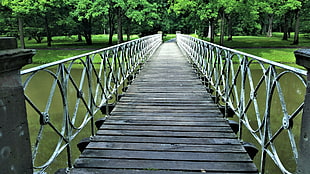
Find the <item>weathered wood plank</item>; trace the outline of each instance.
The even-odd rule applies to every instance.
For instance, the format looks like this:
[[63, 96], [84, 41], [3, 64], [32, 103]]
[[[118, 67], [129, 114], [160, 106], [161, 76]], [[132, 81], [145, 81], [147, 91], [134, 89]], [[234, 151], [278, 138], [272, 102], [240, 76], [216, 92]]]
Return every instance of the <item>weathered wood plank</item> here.
[[120, 125], [115, 125], [103, 124], [105, 125], [101, 126], [99, 130], [139, 130], [144, 131], [142, 130], [148, 131], [146, 130], [153, 131], [151, 130], [162, 131], [171, 131], [190, 132], [201, 132], [199, 133], [208, 132], [232, 132], [231, 128], [227, 126], [225, 127], [218, 127], [220, 126], [212, 127], [206, 127], [184, 126], [161, 126], [157, 125], [151, 126], [146, 126], [134, 125], [136, 126], [130, 125], [126, 125], [118, 126]]
[[[197, 122], [201, 122], [208, 121], [213, 122], [211, 121], [219, 122], [219, 121], [223, 122], [223, 118], [214, 116], [206, 117], [198, 117], [190, 116], [192, 117], [184, 116], [168, 116], [156, 115], [150, 116], [152, 117], [145, 115], [130, 115], [122, 116], [112, 115], [114, 116], [109, 118], [112, 120], [128, 120], [126, 119], [136, 120], [155, 121], [182, 121], [191, 122], [189, 121]], [[177, 118], [178, 120], [175, 119]]]
[[75, 167], [105, 168], [109, 169], [113, 168], [120, 169], [133, 169], [156, 170], [168, 170], [189, 171], [193, 171], [200, 172], [203, 170], [209, 171], [226, 172], [240, 172], [244, 171], [249, 172], [253, 172], [257, 171], [257, 170], [253, 163], [249, 162], [212, 162], [202, 161], [204, 162], [198, 161], [193, 162], [191, 161], [185, 161], [179, 162], [181, 161], [150, 160], [142, 159], [144, 160], [124, 159], [111, 159], [89, 158], [80, 158], [75, 162]]
[[227, 123], [224, 121], [214, 122], [216, 121], [210, 122], [207, 121], [203, 122], [196, 122], [190, 121], [192, 122], [187, 122], [177, 121], [179, 122], [173, 121], [160, 121], [152, 120], [148, 121], [144, 120], [133, 120], [129, 119], [125, 120], [115, 120], [109, 119], [105, 121], [105, 124], [109, 124], [128, 125], [148, 125], [152, 126], [152, 125], [171, 126], [182, 126], [182, 125], [186, 127], [186, 126], [209, 127], [207, 126], [212, 127], [218, 126], [223, 127], [227, 126]]
[[126, 142], [137, 143], [160, 143], [179, 144], [183, 144], [204, 145], [217, 145], [215, 144], [222, 145], [228, 144], [233, 145], [240, 145], [240, 142], [235, 138], [230, 139], [228, 138], [223, 137], [203, 138], [197, 138], [169, 137], [163, 137], [135, 136], [97, 136], [93, 137], [93, 139], [94, 143], [95, 142], [101, 141], [99, 142], [121, 142], [128, 143]]
[[93, 142], [86, 148], [91, 149], [104, 149], [125, 150], [136, 150], [138, 149], [142, 151], [144, 150], [147, 151], [152, 151], [185, 152], [211, 152], [216, 153], [214, 152], [223, 153], [245, 153], [245, 151], [243, 147], [238, 144], [225, 144], [221, 145], [215, 144], [207, 145], [185, 144], [178, 144], [156, 143], [134, 143], [126, 142], [128, 143], [116, 142]]
[[[152, 169], [144, 170], [124, 169], [107, 169], [89, 168], [75, 168], [77, 169], [73, 169], [75, 174], [198, 174], [196, 173], [198, 172], [188, 172], [180, 171], [162, 170], [156, 170]], [[203, 169], [198, 173], [215, 174], [231, 174], [231, 172], [219, 172], [203, 170]], [[247, 172], [234, 172], [234, 174], [249, 174], [258, 173], [256, 172], [251, 172], [253, 173]]]
[[[124, 110], [122, 111], [114, 110], [112, 114], [112, 116], [148, 116], [158, 116], [167, 117], [172, 116], [179, 117], [177, 116], [184, 117], [188, 117], [189, 115], [189, 113], [180, 113], [156, 112], [145, 112], [143, 113], [139, 111], [133, 111], [127, 112]], [[190, 113], [190, 116], [193, 117], [215, 117], [222, 116], [220, 111], [216, 110], [210, 110], [212, 111], [208, 111], [208, 113], [200, 113], [196, 112], [194, 113]]]
[[145, 151], [147, 150], [142, 151], [138, 149], [132, 150], [116, 150], [108, 149], [104, 150], [98, 149], [86, 149], [81, 156], [83, 158], [89, 158], [122, 159], [133, 159], [144, 160], [142, 159], [151, 160], [160, 160], [167, 161], [165, 160], [174, 161], [188, 161], [195, 162], [193, 161], [201, 162], [205, 161], [206, 162], [224, 162], [222, 161], [229, 162], [251, 162], [251, 159], [247, 158], [243, 153], [228, 153], [222, 152], [224, 153], [208, 152], [186, 152], [184, 151], [180, 152], [172, 151], [174, 152], [168, 151]]
[[142, 136], [161, 137], [186, 137], [193, 138], [207, 138], [220, 137], [231, 138], [235, 138], [235, 134], [234, 134], [231, 132], [193, 132], [195, 131], [190, 132], [166, 131], [151, 131], [147, 130], [143, 131], [127, 130], [99, 130], [97, 133], [98, 136], [102, 136], [106, 135], [111, 136], [117, 135], [115, 136], [123, 136], [121, 135], [128, 136]]
[[191, 105], [177, 105], [173, 106], [169, 105], [161, 105], [157, 106], [151, 105], [127, 105], [121, 104], [116, 106], [116, 108], [118, 108], [118, 110], [123, 109], [143, 109], [156, 110], [160, 109], [177, 110], [189, 110], [191, 112], [193, 110], [218, 110], [218, 107], [214, 105], [199, 105], [195, 106]]

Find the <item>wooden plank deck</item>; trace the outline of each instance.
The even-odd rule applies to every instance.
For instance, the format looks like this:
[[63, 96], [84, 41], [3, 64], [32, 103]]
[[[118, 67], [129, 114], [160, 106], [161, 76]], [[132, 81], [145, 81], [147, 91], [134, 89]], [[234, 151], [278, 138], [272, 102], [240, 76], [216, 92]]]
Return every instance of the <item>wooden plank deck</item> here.
[[189, 64], [175, 43], [164, 43], [147, 64], [129, 88], [127, 92], [101, 127], [92, 141], [76, 161], [73, 169], [70, 173], [79, 174], [83, 173], [132, 174], [168, 174], [185, 173], [189, 174], [200, 173], [257, 173], [257, 169], [226, 121], [197, 77]]

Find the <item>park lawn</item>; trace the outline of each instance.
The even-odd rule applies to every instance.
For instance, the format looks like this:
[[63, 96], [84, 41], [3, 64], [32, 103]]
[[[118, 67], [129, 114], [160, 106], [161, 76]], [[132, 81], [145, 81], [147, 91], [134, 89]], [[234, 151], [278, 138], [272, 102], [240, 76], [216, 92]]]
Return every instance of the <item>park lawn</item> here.
[[[93, 43], [92, 45], [86, 45], [84, 37], [82, 42], [77, 42], [78, 37], [76, 36], [78, 35], [66, 36], [55, 36], [53, 37], [52, 46], [48, 48], [46, 38], [42, 39], [42, 43], [36, 43], [35, 39], [29, 40], [25, 40], [26, 47], [29, 48], [37, 49], [58, 48], [72, 48], [77, 49], [75, 48], [84, 49], [99, 49], [104, 48], [110, 46], [108, 45], [109, 35], [105, 35], [101, 34], [102, 35], [92, 35], [92, 39]], [[117, 35], [113, 35], [113, 45], [117, 44]], [[137, 35], [131, 35], [131, 40], [139, 38], [139, 36]], [[126, 39], [126, 36], [124, 36], [124, 39]]]
[[[225, 37], [224, 44], [225, 47], [234, 48], [291, 48], [302, 47], [306, 47], [310, 48], [310, 39], [306, 37], [305, 36], [304, 34], [300, 34], [299, 40], [299, 44], [297, 45], [292, 45], [293, 41], [293, 36], [286, 41], [282, 39], [282, 33], [279, 33], [275, 32], [274, 34], [273, 32], [273, 37], [259, 36], [233, 36], [233, 40], [231, 41], [227, 41], [227, 37]], [[220, 37], [215, 37], [215, 44], [219, 44]], [[209, 39], [207, 38], [203, 40], [205, 40], [209, 41]]]
[[[244, 52], [277, 62], [293, 64], [295, 63], [295, 57], [293, 52], [299, 48], [303, 47], [310, 48], [310, 39], [306, 38], [301, 35], [300, 40], [300, 44], [297, 46], [295, 45], [291, 45], [292, 39], [291, 37], [289, 41], [283, 41], [281, 37], [281, 33], [274, 33], [274, 36], [270, 38], [263, 36], [234, 36], [232, 41], [225, 41], [225, 47], [233, 48], [238, 50]], [[26, 41], [26, 47], [36, 49], [37, 53], [33, 58], [33, 64], [42, 64], [51, 62], [90, 52], [97, 49], [108, 47], [108, 35], [93, 35], [93, 45], [86, 45], [84, 41], [82, 42], [76, 42], [78, 36], [57, 36], [53, 37], [52, 47], [50, 48], [46, 46], [46, 39], [40, 44], [35, 43], [35, 40]], [[176, 34], [167, 34], [164, 38], [164, 40], [168, 40], [174, 38]], [[118, 36], [114, 35], [113, 40], [113, 44], [117, 44], [117, 37]], [[130, 39], [137, 39], [139, 35], [132, 35]], [[217, 37], [216, 36], [216, 44], [220, 38]]]
[[270, 60], [277, 62], [284, 63], [295, 63], [296, 60], [294, 55], [294, 51], [298, 50], [298, 48], [254, 48], [256, 49], [250, 48], [238, 48], [237, 50], [250, 54]]
[[82, 54], [92, 51], [90, 50], [72, 50], [66, 49], [68, 50], [36, 50], [36, 53], [34, 57], [33, 58], [33, 63], [36, 64], [42, 64], [52, 62], [63, 59], [68, 58]]
[[233, 41], [228, 41], [224, 42], [224, 44], [226, 47], [237, 48], [250, 48], [248, 47], [255, 48], [277, 48], [277, 47], [281, 48], [285, 48], [304, 47], [310, 47], [310, 39], [308, 39], [304, 37], [300, 37], [300, 43], [297, 45], [292, 45], [293, 41], [293, 38], [288, 38], [290, 39], [286, 41], [279, 37], [271, 37], [271, 38], [263, 36], [234, 36], [233, 39]]

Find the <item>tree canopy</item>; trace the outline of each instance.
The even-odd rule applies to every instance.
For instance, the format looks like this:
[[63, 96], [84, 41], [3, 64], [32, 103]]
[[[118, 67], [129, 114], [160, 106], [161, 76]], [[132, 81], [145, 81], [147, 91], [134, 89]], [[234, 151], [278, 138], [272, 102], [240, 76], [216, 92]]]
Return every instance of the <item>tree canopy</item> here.
[[127, 33], [127, 40], [129, 40], [131, 34], [136, 34], [145, 35], [157, 33], [157, 31], [164, 31], [164, 33], [173, 33], [178, 30], [184, 33], [196, 33], [202, 37], [210, 37], [213, 43], [215, 35], [220, 35], [222, 45], [224, 40], [224, 36], [228, 36], [228, 40], [232, 40], [233, 35], [264, 35], [271, 37], [273, 31], [283, 32], [283, 39], [286, 40], [294, 33], [294, 44], [298, 44], [298, 38], [299, 32], [310, 32], [309, 22], [310, 14], [308, 13], [310, 6], [310, 0], [203, 0], [1, 0], [0, 23], [0, 35], [19, 36], [23, 39], [23, 35], [40, 43], [45, 37], [49, 46], [52, 44], [52, 37], [58, 35], [78, 35], [80, 41], [84, 37], [87, 44], [92, 44], [92, 34], [106, 33], [110, 34], [110, 44], [112, 44], [112, 38], [113, 34], [117, 33], [119, 43], [124, 42], [123, 35]]

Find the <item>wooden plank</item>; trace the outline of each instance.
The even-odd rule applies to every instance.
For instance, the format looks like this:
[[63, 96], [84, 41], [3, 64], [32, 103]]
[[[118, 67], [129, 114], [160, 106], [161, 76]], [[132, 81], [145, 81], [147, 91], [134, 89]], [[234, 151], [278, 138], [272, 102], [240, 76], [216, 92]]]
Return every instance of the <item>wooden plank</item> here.
[[187, 138], [179, 137], [164, 137], [136, 136], [97, 136], [93, 137], [93, 142], [109, 142], [138, 143], [162, 143], [179, 144], [183, 144], [204, 145], [216, 145], [214, 144], [221, 145], [229, 144], [232, 145], [240, 145], [240, 142], [235, 138], [231, 138], [231, 139], [223, 137], [203, 138], [191, 138], [185, 137]]
[[193, 162], [191, 161], [185, 161], [179, 162], [181, 161], [150, 160], [142, 159], [144, 160], [126, 159], [112, 159], [90, 158], [80, 158], [75, 162], [75, 167], [98, 168], [105, 168], [109, 169], [113, 168], [118, 169], [133, 169], [156, 170], [166, 170], [189, 171], [193, 171], [200, 172], [203, 170], [207, 171], [230, 172], [243, 172], [241, 171], [250, 172], [257, 172], [257, 170], [253, 163], [249, 162], [212, 162], [202, 161], [204, 162], [198, 161]]
[[160, 115], [147, 116], [143, 115], [128, 115], [124, 116], [112, 115], [114, 116], [109, 118], [112, 120], [128, 120], [126, 119], [137, 120], [154, 121], [186, 121], [191, 122], [189, 121], [198, 122], [208, 121], [213, 122], [211, 121], [219, 122], [219, 121], [223, 122], [223, 118], [219, 117], [212, 116], [208, 117], [198, 117], [190, 116], [192, 117], [184, 116], [174, 116], [176, 115], [166, 116], [164, 117]]
[[216, 110], [218, 109], [213, 109], [212, 108], [208, 110], [209, 109], [201, 108], [200, 109], [198, 108], [194, 110], [193, 108], [190, 112], [188, 110], [174, 109], [176, 110], [167, 109], [163, 108], [162, 110], [161, 108], [155, 109], [147, 109], [149, 108], [144, 109], [140, 109], [138, 110], [134, 108], [118, 108], [117, 111], [120, 112], [136, 112], [134, 111], [149, 113], [149, 112], [166, 113], [188, 113], [189, 117], [191, 113], [200, 113], [205, 112], [207, 111], [212, 112], [212, 109], [215, 113], [220, 111]]
[[224, 120], [219, 122], [215, 122], [215, 121], [211, 122], [205, 121], [207, 122], [189, 122], [183, 121], [185, 122], [180, 121], [176, 122], [177, 121], [157, 121], [152, 120], [148, 121], [144, 120], [133, 120], [129, 119], [125, 120], [115, 120], [109, 119], [105, 121], [105, 124], [109, 124], [124, 125], [148, 125], [152, 126], [152, 125], [171, 126], [188, 126], [207, 127], [214, 127], [218, 126], [223, 127], [227, 126], [227, 124]]
[[146, 130], [142, 131], [130, 130], [99, 130], [97, 133], [98, 136], [102, 136], [106, 135], [111, 136], [117, 135], [115, 136], [123, 136], [121, 135], [128, 136], [142, 136], [161, 137], [178, 137], [201, 138], [223, 137], [228, 138], [235, 138], [235, 134], [234, 134], [231, 132], [196, 132], [192, 131], [192, 132], [164, 131], [154, 131]]
[[117, 159], [122, 159], [155, 160], [160, 160], [167, 161], [165, 160], [174, 161], [188, 161], [195, 162], [193, 161], [202, 162], [224, 162], [222, 161], [229, 162], [251, 162], [251, 159], [247, 158], [243, 153], [235, 153], [227, 152], [229, 153], [221, 152], [223, 153], [213, 152], [189, 152], [181, 151], [183, 152], [169, 151], [148, 151], [144, 150], [142, 151], [138, 149], [132, 150], [121, 150], [105, 149], [104, 151], [100, 149], [86, 149], [81, 156], [83, 158], [94, 158]]
[[[180, 113], [156, 112], [145, 112], [143, 113], [139, 111], [133, 111], [127, 112], [124, 110], [122, 111], [114, 110], [112, 114], [112, 116], [160, 116], [164, 117], [167, 116], [172, 116], [179, 117], [177, 116], [184, 117], [190, 116], [189, 115], [188, 113]], [[223, 117], [223, 115], [221, 115], [221, 112], [217, 110], [212, 110], [205, 113], [200, 113], [196, 112], [194, 113], [190, 113], [191, 118], [192, 117], [216, 117], [220, 116]]]
[[244, 154], [245, 152], [244, 148], [238, 144], [225, 144], [221, 145], [215, 144], [208, 145], [186, 144], [178, 144], [156, 143], [133, 143], [129, 142], [125, 143], [119, 142], [93, 142], [86, 148], [91, 149], [104, 149], [125, 150], [136, 150], [138, 149], [142, 151], [144, 150], [147, 151], [156, 151], [177, 152], [208, 152], [229, 153], [240, 153]]
[[[158, 170], [152, 169], [144, 170], [126, 169], [107, 169], [89, 168], [75, 168], [73, 170], [75, 174], [198, 174], [196, 173], [198, 172], [188, 172], [180, 171], [162, 170]], [[227, 173], [228, 172], [219, 172], [202, 170], [198, 173], [215, 174], [231, 174], [231, 172]], [[234, 172], [234, 174], [249, 174], [258, 173], [256, 172], [251, 172], [253, 173], [247, 172]]]
[[152, 105], [127, 105], [121, 104], [116, 106], [119, 110], [124, 108], [125, 109], [145, 109], [156, 110], [161, 109], [178, 110], [191, 110], [189, 111], [196, 110], [218, 110], [218, 107], [213, 105], [199, 105], [195, 106], [191, 105], [177, 105], [173, 106], [169, 105], [160, 105], [156, 106]]
[[120, 125], [115, 125], [103, 124], [105, 125], [101, 126], [99, 130], [139, 130], [143, 131], [144, 130], [148, 130], [153, 131], [151, 130], [162, 131], [171, 131], [190, 132], [232, 132], [231, 128], [227, 126], [225, 127], [218, 127], [220, 126], [212, 127], [204, 127], [186, 126], [162, 126], [156, 125], [150, 126], [146, 126], [134, 125], [136, 126], [130, 125], [126, 125], [118, 126]]

